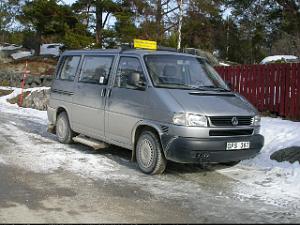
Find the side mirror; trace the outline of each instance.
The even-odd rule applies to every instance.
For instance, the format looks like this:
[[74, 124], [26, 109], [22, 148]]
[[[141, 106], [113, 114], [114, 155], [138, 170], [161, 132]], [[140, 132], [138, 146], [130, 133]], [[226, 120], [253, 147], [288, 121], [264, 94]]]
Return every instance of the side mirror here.
[[144, 81], [141, 80], [141, 76], [140, 73], [136, 72], [135, 72], [128, 74], [127, 84], [134, 87], [135, 88], [140, 90], [144, 90], [145, 89], [145, 85]]
[[232, 89], [232, 83], [229, 81], [225, 81], [226, 85], [230, 88], [231, 91]]

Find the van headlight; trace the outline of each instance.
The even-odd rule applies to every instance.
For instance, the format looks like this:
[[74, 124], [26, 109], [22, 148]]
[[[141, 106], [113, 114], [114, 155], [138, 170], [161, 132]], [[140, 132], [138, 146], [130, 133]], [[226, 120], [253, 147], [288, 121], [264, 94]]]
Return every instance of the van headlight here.
[[186, 126], [195, 127], [207, 127], [208, 121], [207, 122], [207, 117], [202, 115], [190, 113], [175, 113], [173, 117], [173, 123], [176, 125]]
[[254, 126], [260, 126], [261, 124], [261, 116], [257, 115], [254, 117]]

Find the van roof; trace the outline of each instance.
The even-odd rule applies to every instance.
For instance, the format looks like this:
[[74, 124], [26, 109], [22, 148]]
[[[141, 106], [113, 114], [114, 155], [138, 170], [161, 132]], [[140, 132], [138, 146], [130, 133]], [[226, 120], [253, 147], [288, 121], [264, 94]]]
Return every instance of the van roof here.
[[124, 53], [128, 54], [139, 55], [141, 56], [153, 54], [158, 55], [166, 55], [164, 54], [176, 55], [195, 56], [193, 57], [203, 58], [203, 57], [186, 53], [182, 53], [173, 51], [163, 50], [158, 50], [152, 51], [154, 50], [135, 49], [95, 49], [91, 50], [68, 50], [63, 53], [63, 55], [67, 55], [84, 54], [95, 54], [99, 53], [116, 54]]

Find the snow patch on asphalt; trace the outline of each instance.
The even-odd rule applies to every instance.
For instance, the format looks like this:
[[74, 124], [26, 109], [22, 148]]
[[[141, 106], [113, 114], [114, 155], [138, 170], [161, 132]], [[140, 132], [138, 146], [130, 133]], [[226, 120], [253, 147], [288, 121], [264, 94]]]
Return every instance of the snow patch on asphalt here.
[[[68, 170], [72, 172], [82, 174], [88, 168], [93, 171], [97, 171], [99, 176], [103, 176], [107, 172], [115, 171], [117, 168], [117, 164], [113, 164], [112, 161], [105, 157], [96, 157], [95, 155], [85, 154], [75, 149], [68, 145], [63, 145], [54, 140], [45, 137], [41, 137], [41, 135], [32, 133], [26, 133], [26, 131], [21, 130], [16, 126], [10, 123], [11, 124], [4, 124], [1, 132], [7, 135], [14, 134], [17, 138], [13, 139], [16, 143], [16, 151], [9, 154], [5, 160], [10, 163], [38, 173], [51, 173], [60, 168]], [[10, 157], [13, 155], [17, 157]]]
[[0, 155], [0, 164], [6, 164], [6, 162]]

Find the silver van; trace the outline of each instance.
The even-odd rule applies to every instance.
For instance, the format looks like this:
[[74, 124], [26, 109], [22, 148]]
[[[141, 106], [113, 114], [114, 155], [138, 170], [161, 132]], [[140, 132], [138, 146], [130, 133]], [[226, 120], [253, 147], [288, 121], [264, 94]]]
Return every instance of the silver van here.
[[145, 174], [160, 174], [165, 170], [168, 160], [181, 163], [222, 163], [228, 165], [234, 165], [241, 161], [256, 156], [264, 145], [264, 137], [259, 134], [260, 128], [260, 117], [256, 109], [243, 97], [231, 91], [213, 68], [203, 58], [193, 55], [166, 51], [130, 50], [114, 50], [97, 50], [67, 51], [62, 54], [58, 63], [55, 80], [52, 85], [48, 111], [49, 124], [48, 128], [49, 132], [56, 133], [58, 140], [63, 143], [79, 142], [97, 148], [105, 147], [108, 143], [132, 150], [132, 159], [137, 161], [139, 167]]

